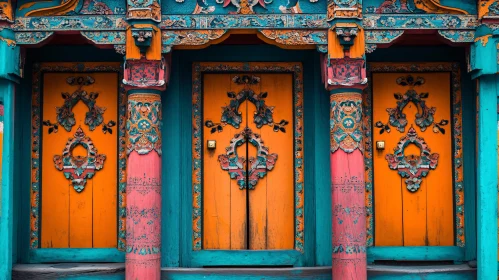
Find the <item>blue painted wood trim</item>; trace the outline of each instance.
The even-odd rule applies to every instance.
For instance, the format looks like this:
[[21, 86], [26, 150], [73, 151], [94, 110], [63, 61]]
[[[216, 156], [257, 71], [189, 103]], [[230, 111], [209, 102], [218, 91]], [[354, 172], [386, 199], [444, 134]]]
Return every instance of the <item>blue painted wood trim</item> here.
[[203, 250], [199, 251], [192, 251], [191, 266], [196, 267], [225, 266], [229, 266], [232, 264], [243, 264], [246, 266], [303, 266], [302, 253], [295, 250], [263, 250], [259, 251], [253, 250]]
[[314, 106], [315, 122], [314, 126], [315, 132], [314, 144], [315, 164], [315, 190], [316, 196], [315, 203], [316, 207], [315, 211], [316, 215], [316, 244], [315, 248], [316, 260], [316, 265], [321, 266], [331, 266], [332, 260], [332, 228], [331, 223], [325, 221], [331, 221], [332, 214], [331, 211], [331, 190], [330, 153], [329, 155], [330, 145], [329, 135], [330, 127], [330, 108], [329, 93], [325, 90], [323, 85], [320, 80], [320, 66], [318, 61], [314, 64], [315, 76], [319, 78], [314, 82], [316, 89], [314, 96]]
[[0, 249], [0, 279], [11, 279], [11, 271], [13, 263], [13, 233], [14, 197], [13, 193], [14, 187], [13, 182], [14, 176], [14, 102], [15, 84], [11, 81], [0, 78], [0, 97], [3, 97], [4, 109], [4, 124], [2, 160], [2, 174], [0, 207]]
[[119, 263], [125, 261], [125, 252], [120, 251], [116, 248], [72, 248], [68, 249], [58, 248], [42, 248], [38, 249], [34, 249], [30, 250], [29, 255], [30, 263], [45, 263], [68, 262], [100, 262]]
[[431, 246], [398, 247], [384, 246], [382, 247], [368, 247], [367, 254], [368, 262], [370, 263], [381, 260], [406, 261], [464, 261], [464, 248], [453, 246], [429, 247]]
[[462, 123], [463, 129], [462, 134], [463, 148], [464, 188], [464, 202], [465, 206], [464, 210], [465, 230], [465, 261], [476, 260], [476, 169], [476, 135], [477, 131], [476, 124], [476, 91], [471, 80], [471, 76], [467, 71], [465, 62], [461, 62], [462, 108]]
[[181, 191], [181, 164], [182, 160], [180, 147], [182, 147], [181, 140], [180, 104], [179, 79], [179, 65], [178, 56], [174, 56], [172, 61], [171, 76], [167, 90], [162, 95], [162, 99], [163, 125], [162, 130], [163, 140], [162, 172], [163, 176], [162, 197], [163, 201], [162, 206], [162, 255], [161, 259], [162, 263], [162, 267], [178, 267], [180, 264], [180, 225], [181, 218], [180, 203], [181, 199], [180, 195]]
[[497, 187], [498, 183], [497, 174], [498, 167], [497, 146], [498, 141], [497, 136], [497, 95], [499, 79], [496, 75], [487, 75], [479, 77], [478, 119], [478, 131], [477, 198], [477, 224], [478, 246], [477, 252], [478, 270], [478, 279], [497, 279], [498, 275], [497, 265], [498, 253], [498, 219], [497, 210], [498, 198]]

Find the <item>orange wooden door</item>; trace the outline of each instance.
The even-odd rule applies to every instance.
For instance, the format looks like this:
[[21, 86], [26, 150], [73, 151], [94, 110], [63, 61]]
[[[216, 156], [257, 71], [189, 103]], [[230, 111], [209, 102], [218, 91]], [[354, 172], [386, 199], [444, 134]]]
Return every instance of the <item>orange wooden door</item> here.
[[[41, 239], [40, 243], [42, 248], [106, 248], [117, 246], [117, 231], [118, 139], [118, 128], [113, 126], [118, 122], [118, 73], [46, 73], [43, 80], [42, 105], [43, 111], [42, 115], [43, 125], [41, 159]], [[104, 133], [103, 124], [108, 124], [113, 133], [109, 129]]]
[[[294, 249], [294, 169], [293, 138], [293, 87], [292, 74], [205, 74], [203, 81], [203, 120], [204, 124], [203, 173], [203, 249], [248, 249], [252, 250], [275, 249]], [[214, 141], [217, 147], [209, 148], [208, 141]]]
[[[454, 246], [453, 175], [452, 133], [450, 73], [373, 73], [373, 142], [375, 237], [374, 246]], [[384, 150], [378, 149], [377, 142], [384, 143]]]

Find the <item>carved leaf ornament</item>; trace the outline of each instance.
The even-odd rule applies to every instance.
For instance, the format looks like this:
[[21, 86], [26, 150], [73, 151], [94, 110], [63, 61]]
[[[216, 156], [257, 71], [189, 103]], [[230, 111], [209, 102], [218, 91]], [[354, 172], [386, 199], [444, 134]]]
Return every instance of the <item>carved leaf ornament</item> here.
[[[424, 139], [418, 136], [415, 129], [411, 126], [407, 135], [402, 137], [398, 143], [396, 148], [394, 148], [394, 154], [387, 154], [386, 157], [390, 169], [397, 170], [399, 175], [403, 178], [407, 178], [405, 181], [407, 189], [411, 192], [416, 192], [420, 187], [422, 180], [422, 178], [427, 176], [430, 170], [436, 169], [438, 163], [439, 155], [438, 153], [431, 153], [431, 151]], [[405, 155], [404, 150], [411, 144], [415, 144], [420, 150], [420, 155]]]
[[[86, 181], [94, 176], [96, 170], [102, 170], [106, 156], [103, 154], [99, 154], [92, 141], [88, 136], [86, 136], [80, 126], [76, 131], [73, 138], [69, 138], [61, 155], [55, 155], [53, 159], [56, 169], [63, 172], [64, 176], [68, 179], [70, 179], [73, 187], [78, 193], [84, 190], [86, 183]], [[74, 156], [73, 151], [76, 146], [81, 146], [85, 148], [87, 152], [87, 156]]]
[[231, 99], [229, 105], [222, 107], [222, 116], [219, 124], [208, 119], [205, 123], [206, 127], [211, 128], [210, 133], [223, 132], [223, 127], [228, 124], [236, 128], [239, 128], [242, 121], [242, 114], [239, 110], [240, 105], [247, 101], [251, 102], [255, 105], [256, 109], [254, 113], [254, 122], [258, 129], [265, 125], [272, 126], [275, 132], [286, 132], [285, 127], [290, 122], [286, 120], [282, 120], [278, 123], [274, 123], [273, 114], [274, 106], [267, 106], [264, 99], [268, 97], [268, 92], [262, 92], [258, 94], [251, 89], [251, 85], [257, 85], [260, 81], [260, 77], [252, 76], [242, 75], [244, 76], [236, 76], [233, 78], [233, 82], [239, 85], [245, 85], [245, 88], [237, 93], [233, 92], [227, 92], [227, 96]]
[[[235, 134], [226, 150], [226, 154], [219, 155], [218, 159], [222, 169], [227, 171], [232, 179], [236, 179], [240, 189], [254, 189], [259, 179], [263, 178], [267, 173], [273, 169], [277, 160], [277, 154], [269, 154], [269, 148], [265, 146], [259, 134], [254, 134], [250, 128], [246, 127], [242, 132]], [[238, 129], [243, 120], [239, 107], [246, 101], [253, 103], [256, 108], [253, 118], [257, 128], [260, 128], [266, 125], [272, 126], [274, 132], [286, 132], [285, 126], [290, 122], [286, 120], [282, 120], [278, 123], [274, 123], [273, 116], [273, 106], [269, 106], [265, 103], [265, 99], [268, 95], [268, 92], [255, 93], [251, 88], [252, 85], [257, 85], [260, 81], [260, 77], [244, 75], [234, 77], [233, 82], [239, 85], [245, 85], [244, 89], [237, 93], [228, 91], [227, 95], [230, 99], [229, 105], [222, 107], [222, 115], [220, 123], [215, 123], [210, 120], [205, 121], [205, 126], [209, 128], [211, 133], [222, 132], [224, 126], [228, 124]], [[256, 157], [251, 157], [247, 158], [238, 155], [236, 148], [246, 143], [249, 143], [258, 149]]]
[[424, 78], [420, 77], [415, 78], [411, 75], [410, 75], [397, 78], [396, 82], [398, 85], [410, 87], [405, 94], [394, 93], [394, 98], [397, 100], [395, 108], [387, 108], [389, 119], [387, 123], [379, 121], [375, 123], [375, 127], [379, 129], [379, 133], [382, 134], [385, 132], [390, 133], [391, 129], [390, 126], [395, 128], [401, 132], [405, 132], [405, 128], [408, 124], [407, 116], [403, 111], [406, 106], [411, 103], [417, 107], [418, 111], [415, 116], [415, 123], [423, 133], [429, 127], [433, 125], [433, 132], [445, 134], [444, 126], [449, 125], [449, 120], [442, 119], [439, 123], [435, 122], [435, 118], [436, 108], [428, 106], [425, 99], [429, 98], [429, 93], [425, 92], [423, 93], [419, 93], [414, 90], [414, 87], [422, 85], [425, 83]]
[[49, 127], [48, 132], [49, 134], [53, 133], [57, 133], [60, 124], [69, 133], [76, 124], [76, 120], [73, 111], [74, 106], [81, 101], [88, 107], [88, 111], [86, 114], [84, 123], [89, 126], [90, 131], [93, 131], [99, 125], [103, 124], [102, 129], [103, 133], [108, 133], [112, 134], [112, 127], [116, 126], [116, 122], [112, 120], [105, 124], [103, 115], [106, 109], [106, 108], [97, 106], [96, 103], [99, 93], [95, 92], [88, 92], [82, 88], [95, 83], [95, 79], [90, 76], [79, 76], [77, 77], [69, 77], [66, 79], [66, 83], [72, 86], [77, 86], [78, 88], [72, 94], [65, 92], [61, 93], [62, 98], [65, 100], [61, 107], [56, 107], [56, 114], [57, 122], [54, 123], [49, 120], [44, 120], [42, 125]]

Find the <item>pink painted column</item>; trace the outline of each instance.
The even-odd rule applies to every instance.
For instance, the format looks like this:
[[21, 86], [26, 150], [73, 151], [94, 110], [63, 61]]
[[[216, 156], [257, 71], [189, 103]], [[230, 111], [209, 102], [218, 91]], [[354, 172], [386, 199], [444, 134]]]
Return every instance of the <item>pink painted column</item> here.
[[332, 243], [333, 247], [332, 260], [332, 277], [336, 280], [367, 280], [366, 241], [366, 220], [364, 174], [363, 140], [362, 123], [362, 97], [360, 89], [352, 88], [342, 88], [330, 90], [330, 100], [331, 106], [330, 117], [331, 129], [330, 133], [331, 141], [331, 153], [330, 157], [331, 167], [332, 220]]
[[137, 89], [129, 91], [126, 128], [127, 132], [127, 153], [128, 157], [127, 168], [126, 206], [127, 213], [126, 224], [126, 279], [133, 280], [153, 280], [160, 279], [161, 271], [161, 172], [161, 100], [160, 90], [142, 90]]

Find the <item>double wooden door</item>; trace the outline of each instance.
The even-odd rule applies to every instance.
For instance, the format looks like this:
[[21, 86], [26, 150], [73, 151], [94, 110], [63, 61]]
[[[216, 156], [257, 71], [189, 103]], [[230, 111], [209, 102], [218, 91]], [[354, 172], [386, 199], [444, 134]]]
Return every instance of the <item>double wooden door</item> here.
[[454, 198], [459, 198], [454, 191], [454, 180], [461, 181], [462, 174], [456, 170], [462, 164], [458, 161], [453, 162], [453, 157], [459, 155], [460, 149], [453, 154], [453, 136], [460, 128], [460, 119], [452, 114], [451, 74], [447, 72], [435, 72], [431, 73], [374, 73], [372, 77], [373, 97], [372, 101], [373, 117], [373, 143], [375, 226], [374, 246], [451, 246], [455, 244], [454, 223], [462, 223], [454, 214]]
[[203, 219], [203, 230], [202, 243], [203, 249], [261, 250], [268, 249], [293, 249], [295, 244], [294, 223], [294, 194], [293, 75], [284, 73], [263, 74], [249, 73], [204, 74], [203, 79], [203, 173], [203, 199], [202, 203]]

